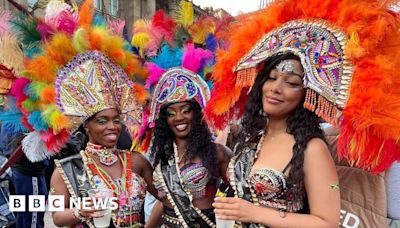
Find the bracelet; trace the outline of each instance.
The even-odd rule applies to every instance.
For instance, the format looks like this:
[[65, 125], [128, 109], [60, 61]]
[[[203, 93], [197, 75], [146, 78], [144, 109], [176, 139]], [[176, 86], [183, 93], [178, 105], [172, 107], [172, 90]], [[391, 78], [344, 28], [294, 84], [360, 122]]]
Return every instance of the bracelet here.
[[285, 218], [286, 216], [286, 212], [282, 210], [279, 210], [278, 213], [281, 218]]
[[80, 216], [79, 209], [77, 208], [75, 208], [72, 210], [72, 214], [75, 219], [77, 219], [82, 223], [86, 221], [87, 219], [87, 218], [81, 215]]

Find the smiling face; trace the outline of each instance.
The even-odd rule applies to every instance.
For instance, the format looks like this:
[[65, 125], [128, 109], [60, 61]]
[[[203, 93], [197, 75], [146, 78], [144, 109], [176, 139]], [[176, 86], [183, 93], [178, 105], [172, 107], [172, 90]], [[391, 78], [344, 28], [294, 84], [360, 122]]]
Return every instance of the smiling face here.
[[304, 72], [302, 67], [300, 61], [292, 59], [286, 59], [278, 63], [276, 67], [270, 71], [268, 79], [265, 82], [262, 87], [262, 101], [263, 109], [269, 116], [274, 117], [286, 117], [299, 105], [303, 98], [305, 93], [305, 89], [303, 87], [303, 76]]
[[192, 106], [187, 102], [178, 102], [180, 103], [175, 103], [168, 106], [167, 109], [167, 122], [170, 129], [174, 134], [176, 138], [180, 138], [182, 139], [187, 138], [192, 128], [193, 113]]
[[101, 145], [107, 148], [111, 148], [116, 145], [121, 132], [122, 126], [119, 113], [116, 109], [107, 109], [97, 113], [88, 120], [85, 125], [85, 129], [89, 137], [89, 142], [94, 144]]

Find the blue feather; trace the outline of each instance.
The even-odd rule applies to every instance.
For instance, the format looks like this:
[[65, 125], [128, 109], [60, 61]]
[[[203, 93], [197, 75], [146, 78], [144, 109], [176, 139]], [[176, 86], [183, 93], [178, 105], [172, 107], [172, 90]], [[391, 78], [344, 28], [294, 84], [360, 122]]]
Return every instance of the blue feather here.
[[39, 111], [33, 111], [28, 117], [28, 121], [36, 131], [44, 131], [48, 130], [48, 126], [43, 120], [41, 116], [41, 112]]
[[180, 48], [173, 48], [168, 45], [163, 45], [158, 56], [152, 59], [151, 61], [160, 67], [164, 69], [168, 69], [174, 67], [181, 66], [182, 62], [183, 50]]
[[107, 26], [107, 22], [105, 20], [103, 16], [98, 13], [95, 13], [92, 23], [93, 26], [98, 27], [105, 27]]
[[13, 150], [11, 142], [20, 134], [28, 132], [28, 130], [22, 124], [21, 119], [23, 115], [17, 107], [15, 103], [15, 98], [8, 95], [7, 100], [7, 104], [6, 108], [2, 109], [0, 112], [0, 151], [5, 155], [10, 154]]
[[24, 55], [28, 57], [29, 59], [33, 59], [36, 56], [41, 54], [42, 52], [41, 48], [37, 47], [27, 47], [23, 49], [23, 51]]
[[209, 34], [206, 39], [205, 41], [206, 45], [206, 48], [214, 53], [216, 52], [218, 46], [218, 42], [215, 36], [211, 34]]

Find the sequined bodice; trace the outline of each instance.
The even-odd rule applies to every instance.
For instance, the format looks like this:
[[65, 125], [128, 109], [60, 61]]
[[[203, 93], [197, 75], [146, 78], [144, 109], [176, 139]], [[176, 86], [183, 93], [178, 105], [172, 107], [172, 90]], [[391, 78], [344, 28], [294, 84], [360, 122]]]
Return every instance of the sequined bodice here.
[[[127, 181], [131, 184], [124, 184], [125, 182], [123, 178], [114, 179], [113, 182], [114, 186], [116, 187], [114, 191], [116, 193], [118, 200], [118, 209], [114, 210], [112, 214], [112, 220], [113, 224], [117, 227], [130, 227], [134, 224], [139, 224], [141, 217], [141, 213], [145, 198], [146, 192], [146, 183], [142, 177], [134, 173], [132, 173], [130, 180]], [[104, 182], [99, 176], [93, 176], [93, 179], [97, 186], [97, 188], [109, 188]]]
[[207, 168], [202, 165], [202, 163], [189, 163], [180, 168], [180, 172], [182, 179], [183, 183], [188, 190], [192, 192], [200, 190], [205, 188], [209, 180], [209, 174]]
[[[180, 172], [182, 183], [185, 187], [185, 189], [191, 193], [194, 199], [201, 198], [207, 195], [208, 189], [208, 185], [210, 181], [209, 173], [207, 168], [201, 163], [189, 163], [184, 165], [184, 166], [180, 168]], [[154, 183], [155, 187], [159, 190], [159, 196], [162, 198], [166, 193], [162, 191], [162, 187], [157, 183], [161, 182], [155, 178]], [[215, 191], [211, 194], [215, 194]]]
[[[119, 178], [114, 180], [113, 181], [116, 187], [117, 187], [115, 191], [119, 193], [126, 192], [127, 192], [127, 196], [126, 194], [127, 200], [127, 206], [131, 208], [130, 209], [139, 213], [141, 211], [144, 200], [146, 193], [146, 183], [143, 178], [135, 173], [132, 173], [131, 184], [132, 182], [131, 186], [127, 187], [130, 189], [125, 190], [125, 187], [123, 183], [123, 179]], [[97, 188], [108, 188], [107, 186], [102, 179], [98, 176], [93, 176], [93, 179], [97, 186]], [[119, 197], [120, 199], [118, 200], [121, 200], [121, 196]]]
[[255, 194], [257, 197], [260, 205], [273, 208], [280, 210], [291, 212], [296, 212], [302, 209], [304, 205], [305, 192], [304, 188], [292, 184], [288, 181], [288, 177], [283, 173], [270, 168], [260, 168], [252, 171], [249, 176], [249, 183], [253, 189]]

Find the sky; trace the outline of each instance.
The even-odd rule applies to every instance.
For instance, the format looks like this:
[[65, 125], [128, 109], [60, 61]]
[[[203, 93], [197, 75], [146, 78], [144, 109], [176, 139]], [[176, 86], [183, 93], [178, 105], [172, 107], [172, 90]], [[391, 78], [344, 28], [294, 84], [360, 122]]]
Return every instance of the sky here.
[[259, 9], [260, 1], [261, 0], [192, 0], [193, 3], [200, 6], [202, 8], [211, 6], [215, 9], [222, 8], [228, 12], [232, 15], [235, 16], [240, 12], [246, 13], [249, 12], [254, 11]]

